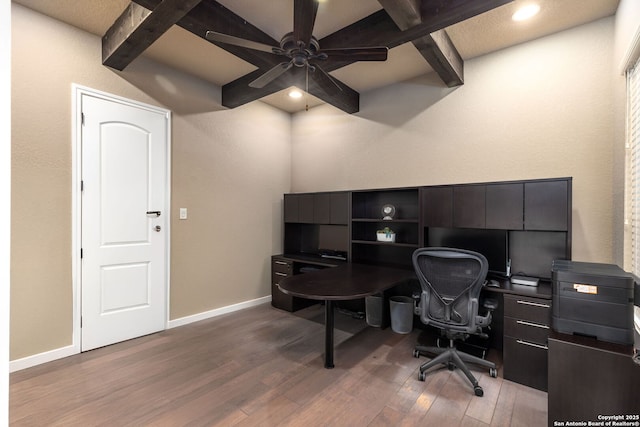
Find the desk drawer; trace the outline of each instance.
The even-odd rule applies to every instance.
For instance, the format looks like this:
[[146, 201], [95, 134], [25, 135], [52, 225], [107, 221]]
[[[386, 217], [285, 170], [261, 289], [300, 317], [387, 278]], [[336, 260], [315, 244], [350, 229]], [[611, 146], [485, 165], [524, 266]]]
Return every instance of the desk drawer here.
[[537, 324], [549, 326], [551, 321], [551, 301], [543, 299], [510, 295], [505, 295], [504, 300], [504, 316], [529, 321]]
[[523, 340], [529, 342], [546, 345], [549, 334], [549, 325], [538, 323], [526, 320], [508, 317], [504, 317], [504, 335], [510, 337]]
[[532, 387], [540, 390], [547, 391], [547, 368], [548, 364], [547, 359], [548, 350], [547, 346], [516, 338], [505, 336], [504, 341], [503, 356], [504, 360], [503, 373], [504, 379], [512, 381]]
[[285, 274], [287, 277], [293, 273], [293, 263], [290, 261], [278, 259], [273, 259], [272, 264], [272, 271], [274, 274], [277, 273]]
[[282, 279], [290, 276], [291, 275], [284, 273], [275, 271], [273, 272], [272, 273], [272, 284], [279, 284]]

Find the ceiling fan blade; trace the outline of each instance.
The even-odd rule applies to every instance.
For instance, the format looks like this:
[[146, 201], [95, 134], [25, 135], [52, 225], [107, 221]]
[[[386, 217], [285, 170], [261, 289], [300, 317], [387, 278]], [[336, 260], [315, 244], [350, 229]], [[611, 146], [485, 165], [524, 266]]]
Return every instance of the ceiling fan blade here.
[[355, 61], [386, 61], [388, 56], [388, 47], [365, 47], [363, 48], [345, 48], [321, 49], [320, 53], [326, 53], [331, 59], [339, 59], [343, 58]]
[[294, 5], [294, 32], [293, 30], [294, 41], [302, 41], [305, 47], [309, 46], [314, 26], [318, 8], [318, 0], [295, 0]]
[[331, 76], [319, 66], [315, 64], [312, 66], [314, 70], [319, 72], [314, 72], [314, 78], [316, 82], [326, 93], [330, 95], [334, 95], [342, 92], [342, 89], [335, 79]]
[[241, 38], [225, 34], [212, 31], [207, 31], [205, 36], [207, 40], [215, 42], [219, 42], [247, 48], [251, 49], [270, 53], [274, 53], [274, 49], [280, 49], [277, 47], [271, 46], [264, 44]]
[[285, 62], [278, 64], [250, 83], [249, 82], [249, 86], [253, 88], [263, 88], [264, 86], [277, 78], [293, 66], [293, 62], [291, 61], [289, 62]]

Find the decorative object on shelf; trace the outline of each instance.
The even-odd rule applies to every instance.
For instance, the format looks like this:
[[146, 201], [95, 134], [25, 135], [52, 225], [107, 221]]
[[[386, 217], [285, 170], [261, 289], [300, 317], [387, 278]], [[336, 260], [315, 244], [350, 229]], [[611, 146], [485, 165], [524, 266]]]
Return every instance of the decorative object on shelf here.
[[396, 238], [396, 234], [388, 227], [386, 227], [382, 230], [377, 230], [377, 241], [384, 242], [395, 242]]
[[386, 204], [382, 206], [383, 221], [384, 220], [392, 220], [396, 212], [396, 208], [392, 205], [390, 204]]

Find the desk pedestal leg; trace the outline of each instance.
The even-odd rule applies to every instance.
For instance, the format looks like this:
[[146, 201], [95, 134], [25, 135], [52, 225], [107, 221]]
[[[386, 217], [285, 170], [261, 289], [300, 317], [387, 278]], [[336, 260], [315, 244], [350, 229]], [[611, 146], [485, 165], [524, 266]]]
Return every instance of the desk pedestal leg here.
[[329, 300], [325, 300], [325, 328], [326, 326], [325, 335], [325, 368], [329, 369], [334, 368], [333, 357], [334, 326], [334, 314], [333, 301]]

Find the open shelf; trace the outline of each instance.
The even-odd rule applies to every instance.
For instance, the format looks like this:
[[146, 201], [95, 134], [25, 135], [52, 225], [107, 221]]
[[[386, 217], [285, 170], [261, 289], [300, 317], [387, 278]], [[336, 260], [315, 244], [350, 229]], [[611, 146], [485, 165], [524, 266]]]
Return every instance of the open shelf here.
[[384, 246], [392, 246], [403, 247], [418, 248], [418, 244], [405, 243], [385, 242], [376, 241], [362, 240], [352, 240], [352, 243], [355, 244], [377, 245]]
[[[419, 192], [417, 188], [401, 188], [352, 192], [351, 247], [352, 259], [357, 262], [374, 263], [391, 265], [410, 266], [412, 252], [419, 247], [421, 242], [419, 205]], [[395, 233], [395, 242], [383, 242], [376, 240], [376, 232], [387, 227]], [[392, 220], [383, 220], [382, 206], [389, 204], [395, 206], [395, 214]]]

